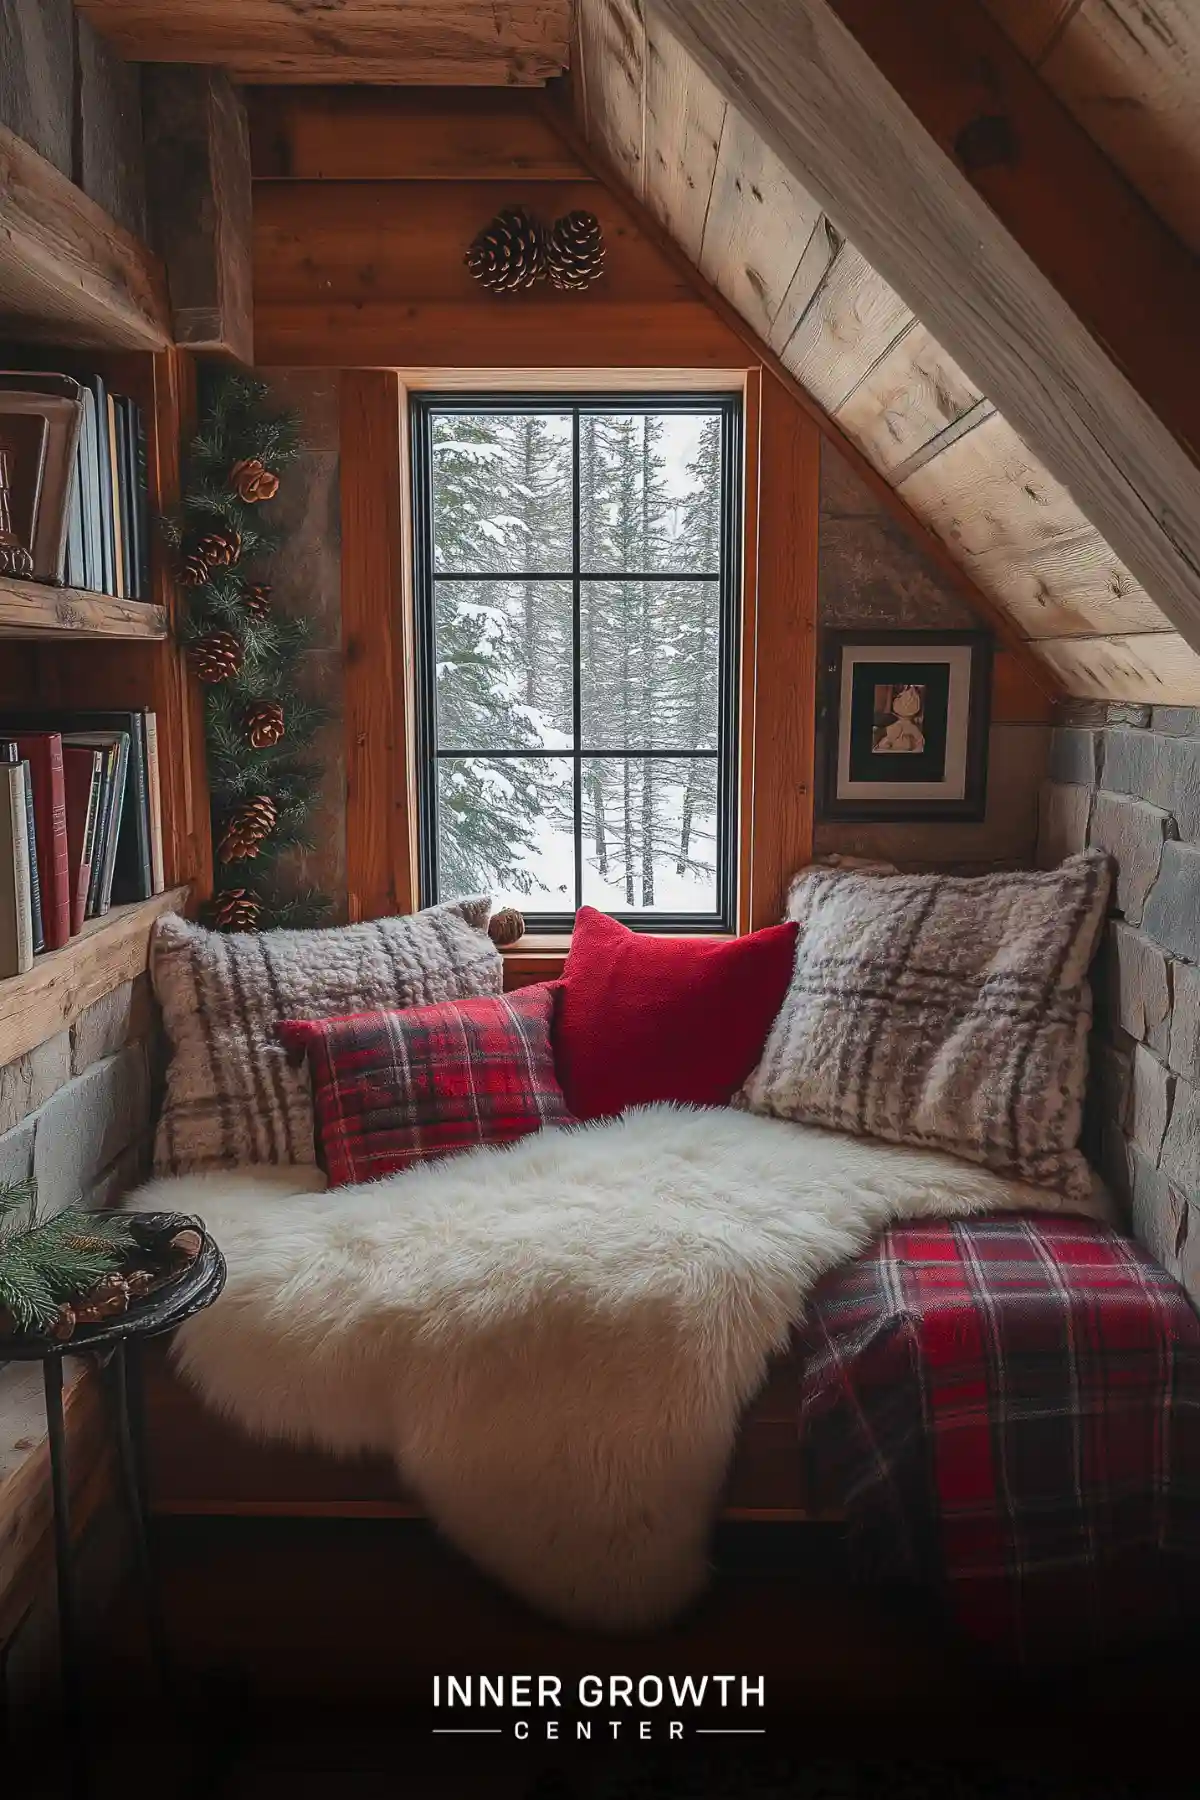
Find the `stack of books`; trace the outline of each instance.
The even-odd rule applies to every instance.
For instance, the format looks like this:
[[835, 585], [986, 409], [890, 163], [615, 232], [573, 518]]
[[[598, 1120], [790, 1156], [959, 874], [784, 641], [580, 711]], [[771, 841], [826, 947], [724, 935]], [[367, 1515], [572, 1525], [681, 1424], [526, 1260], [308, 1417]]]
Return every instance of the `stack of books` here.
[[86, 920], [105, 914], [112, 906], [147, 899], [164, 888], [161, 793], [155, 713], [147, 711], [54, 711], [0, 714], [0, 977], [25, 973], [38, 953], [60, 948], [82, 930]]
[[100, 375], [76, 379], [58, 373], [0, 372], [0, 448], [6, 451], [10, 486], [8, 506], [12, 529], [32, 560], [32, 578], [129, 599], [148, 600], [150, 531], [145, 428], [140, 408], [129, 397], [111, 393]]

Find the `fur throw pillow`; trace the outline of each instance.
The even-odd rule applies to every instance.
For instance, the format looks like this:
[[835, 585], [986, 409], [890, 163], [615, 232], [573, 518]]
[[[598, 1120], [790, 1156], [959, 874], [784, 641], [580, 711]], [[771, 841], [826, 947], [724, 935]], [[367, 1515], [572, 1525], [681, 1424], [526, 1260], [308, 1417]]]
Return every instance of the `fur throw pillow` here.
[[814, 867], [801, 871], [789, 894], [788, 913], [801, 927], [791, 986], [756, 1069], [737, 1102], [751, 1111], [899, 1143], [940, 1148], [1014, 1178], [1085, 1200], [1092, 1177], [1077, 1147], [1081, 1126], [1092, 1001], [1086, 975], [1106, 913], [1110, 881], [1107, 858], [1090, 852], [1049, 871], [998, 873], [979, 878], [857, 872]]
[[283, 1018], [313, 1019], [500, 993], [503, 963], [486, 932], [491, 902], [484, 898], [447, 903], [407, 917], [392, 917], [342, 928], [226, 934], [210, 931], [173, 914], [159, 920], [152, 945], [151, 972], [171, 1052], [155, 1150], [156, 1172], [179, 1173], [248, 1164], [315, 1162], [313, 1115], [307, 1071], [290, 1066], [274, 1029]]

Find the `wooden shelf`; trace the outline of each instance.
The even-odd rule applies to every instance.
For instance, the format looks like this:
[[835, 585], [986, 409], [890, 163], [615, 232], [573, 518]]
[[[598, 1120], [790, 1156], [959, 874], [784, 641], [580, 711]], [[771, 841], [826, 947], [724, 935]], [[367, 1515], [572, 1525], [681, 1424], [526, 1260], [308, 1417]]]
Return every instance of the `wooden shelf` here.
[[25, 639], [96, 638], [134, 640], [162, 640], [169, 634], [166, 608], [152, 603], [119, 599], [93, 592], [0, 576], [0, 637]]
[[51, 164], [6, 128], [0, 126], [0, 335], [60, 345], [129, 350], [160, 350], [172, 343], [165, 273], [152, 253]]
[[152, 925], [162, 913], [183, 908], [189, 889], [177, 887], [146, 901], [112, 909], [107, 915], [87, 922], [82, 932], [61, 949], [38, 956], [29, 972], [0, 981], [0, 1065], [8, 1063], [70, 1026], [89, 1006], [146, 969]]

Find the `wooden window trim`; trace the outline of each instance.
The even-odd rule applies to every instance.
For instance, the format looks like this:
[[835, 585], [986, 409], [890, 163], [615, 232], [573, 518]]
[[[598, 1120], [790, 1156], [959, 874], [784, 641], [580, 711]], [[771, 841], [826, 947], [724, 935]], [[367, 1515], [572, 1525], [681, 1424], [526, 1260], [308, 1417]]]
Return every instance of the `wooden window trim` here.
[[[769, 370], [757, 365], [715, 379], [712, 371], [697, 372], [691, 386], [742, 386], [744, 397], [744, 463], [742, 661], [739, 734], [739, 805], [738, 933], [754, 930], [781, 918], [790, 877], [812, 854], [820, 429]], [[347, 886], [351, 921], [417, 910], [419, 900], [416, 834], [415, 696], [408, 391], [443, 385], [444, 370], [357, 370], [344, 373], [341, 387], [342, 621], [345, 685]], [[504, 950], [506, 987], [559, 974], [571, 942], [568, 934], [532, 934]], [[630, 391], [660, 385], [645, 371], [584, 371], [574, 385]], [[528, 371], [456, 371], [456, 385], [501, 391], [528, 386]], [[555, 370], [544, 374], [546, 390], [573, 385]], [[687, 372], [670, 371], [674, 386], [687, 387]]]

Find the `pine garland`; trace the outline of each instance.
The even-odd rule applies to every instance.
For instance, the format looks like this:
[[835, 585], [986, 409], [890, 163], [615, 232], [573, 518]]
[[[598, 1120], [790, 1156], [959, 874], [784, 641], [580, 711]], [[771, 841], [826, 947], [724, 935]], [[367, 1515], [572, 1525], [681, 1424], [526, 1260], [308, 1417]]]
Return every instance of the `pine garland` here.
[[[322, 771], [305, 752], [329, 712], [296, 692], [297, 664], [309, 638], [308, 620], [280, 616], [264, 598], [271, 554], [279, 545], [270, 525], [271, 504], [282, 472], [301, 450], [295, 414], [270, 408], [267, 385], [241, 373], [209, 374], [201, 393], [201, 424], [190, 446], [182, 509], [166, 526], [187, 579], [188, 613], [185, 637], [205, 685], [205, 727], [215, 858], [215, 891], [208, 910], [214, 924], [243, 929], [252, 915], [255, 927], [317, 925], [329, 916], [329, 900], [314, 889], [290, 894], [281, 884], [276, 864], [285, 853], [313, 848], [308, 824]], [[240, 809], [264, 799], [274, 808], [274, 823], [248, 846], [245, 831], [232, 840], [226, 836]], [[283, 733], [275, 742], [250, 742], [253, 709], [274, 702], [282, 709]], [[247, 890], [253, 898], [234, 910], [221, 896]], [[238, 852], [233, 860], [221, 860], [222, 843]]]
[[0, 1183], [0, 1310], [7, 1314], [13, 1328], [20, 1334], [45, 1330], [53, 1322], [58, 1306], [86, 1292], [101, 1277], [116, 1269], [132, 1242], [126, 1221], [120, 1214], [92, 1213], [71, 1207], [44, 1219], [38, 1213], [36, 1180]]

